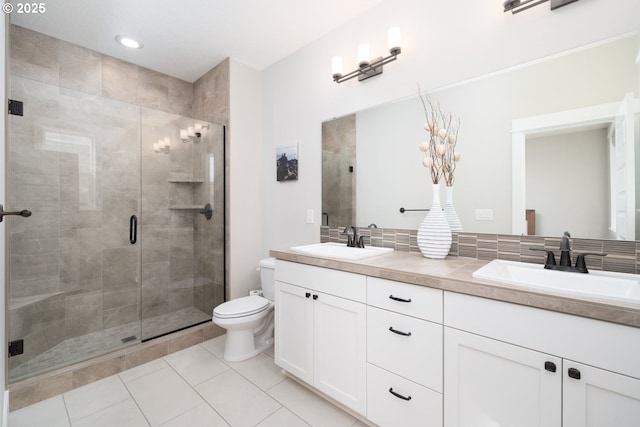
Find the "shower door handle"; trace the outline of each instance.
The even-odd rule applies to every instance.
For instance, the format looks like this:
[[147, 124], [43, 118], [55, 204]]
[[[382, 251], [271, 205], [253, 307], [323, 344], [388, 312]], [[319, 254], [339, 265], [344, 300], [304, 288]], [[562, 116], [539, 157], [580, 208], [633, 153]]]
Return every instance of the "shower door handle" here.
[[130, 222], [129, 239], [131, 244], [135, 244], [137, 241], [137, 216], [133, 214], [130, 218]]
[[5, 215], [13, 215], [25, 217], [30, 217], [32, 213], [30, 211], [26, 209], [19, 211], [12, 212], [8, 212], [4, 211], [4, 208], [2, 204], [0, 204], [0, 222], [2, 222]]

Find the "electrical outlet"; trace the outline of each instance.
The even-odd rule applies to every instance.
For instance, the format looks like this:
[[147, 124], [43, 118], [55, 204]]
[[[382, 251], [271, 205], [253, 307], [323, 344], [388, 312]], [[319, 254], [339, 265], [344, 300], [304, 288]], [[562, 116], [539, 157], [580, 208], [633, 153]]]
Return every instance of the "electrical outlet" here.
[[306, 221], [309, 225], [310, 224], [314, 223], [314, 210], [312, 209], [307, 209], [306, 216]]
[[493, 219], [493, 210], [491, 209], [476, 209], [475, 212], [475, 218], [476, 220], [485, 221], [492, 221]]

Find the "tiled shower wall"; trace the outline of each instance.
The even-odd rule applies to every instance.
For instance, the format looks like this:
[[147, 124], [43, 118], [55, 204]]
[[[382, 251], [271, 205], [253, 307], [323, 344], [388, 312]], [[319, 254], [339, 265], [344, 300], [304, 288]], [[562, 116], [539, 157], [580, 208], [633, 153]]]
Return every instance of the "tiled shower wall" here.
[[[561, 237], [524, 236], [501, 234], [482, 234], [466, 233], [453, 233], [453, 242], [448, 256], [457, 256], [475, 258], [488, 261], [500, 259], [544, 264], [546, 257], [543, 253], [529, 251], [533, 247], [557, 251], [561, 242]], [[621, 272], [635, 274], [640, 274], [640, 242], [630, 241], [603, 240], [571, 238], [573, 254], [587, 252], [608, 253], [605, 257], [592, 256], [587, 258], [587, 265], [589, 269]], [[364, 236], [365, 245], [389, 247], [402, 252], [420, 252], [417, 243], [417, 230], [411, 230], [376, 228], [358, 228], [358, 234]], [[321, 242], [340, 242], [346, 244], [347, 240], [343, 232], [345, 227], [330, 227], [322, 226], [321, 231]], [[575, 264], [575, 256], [571, 259]], [[556, 252], [557, 258], [560, 252]]]

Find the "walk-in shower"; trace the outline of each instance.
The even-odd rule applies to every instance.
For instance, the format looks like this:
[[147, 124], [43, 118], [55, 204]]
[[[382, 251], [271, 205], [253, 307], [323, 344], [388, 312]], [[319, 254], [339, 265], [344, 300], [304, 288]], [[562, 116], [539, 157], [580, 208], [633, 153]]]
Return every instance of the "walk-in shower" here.
[[[15, 355], [9, 358], [9, 379], [14, 382], [210, 320], [214, 306], [224, 301], [224, 247], [225, 231], [224, 208], [225, 126], [119, 100], [79, 85], [73, 88], [49, 77], [52, 68], [36, 55], [51, 55], [40, 46], [19, 37], [42, 37], [14, 26], [11, 49], [34, 48], [34, 53], [17, 52], [20, 59], [10, 69], [10, 98], [23, 103], [23, 115], [10, 115], [7, 165], [8, 207], [31, 210], [30, 218], [7, 217], [9, 288], [9, 336]], [[78, 49], [66, 43], [63, 48], [75, 55]]]

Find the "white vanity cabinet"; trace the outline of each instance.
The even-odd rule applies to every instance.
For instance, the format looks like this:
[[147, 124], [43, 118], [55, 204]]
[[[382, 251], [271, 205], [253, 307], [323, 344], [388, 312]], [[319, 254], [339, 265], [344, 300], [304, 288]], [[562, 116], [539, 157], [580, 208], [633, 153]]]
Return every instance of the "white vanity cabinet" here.
[[534, 427], [561, 427], [561, 382], [562, 360], [545, 354], [455, 329], [445, 328], [445, 426], [480, 426], [485, 425]]
[[582, 427], [587, 426], [639, 426], [640, 413], [640, 329], [574, 316], [454, 293], [445, 292], [444, 305], [444, 426], [461, 426], [497, 425]]
[[[565, 359], [563, 378], [563, 427], [608, 426], [624, 427], [640, 425], [640, 380], [601, 369], [571, 361]], [[568, 374], [570, 369], [574, 370], [572, 375]]]
[[366, 415], [366, 276], [301, 264], [277, 260], [275, 271], [275, 363], [287, 371], [339, 402], [359, 413]]
[[381, 426], [442, 426], [442, 291], [367, 276], [367, 399], [368, 403], [367, 418]]

